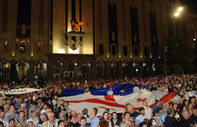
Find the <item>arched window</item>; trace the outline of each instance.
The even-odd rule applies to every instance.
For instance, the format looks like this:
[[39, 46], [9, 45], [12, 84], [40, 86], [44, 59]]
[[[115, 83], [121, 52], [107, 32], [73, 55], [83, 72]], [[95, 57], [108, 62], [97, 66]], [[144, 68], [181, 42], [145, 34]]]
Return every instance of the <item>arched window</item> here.
[[134, 55], [137, 56], [138, 56], [138, 47], [136, 45], [134, 48]]
[[116, 55], [116, 46], [114, 45], [112, 45], [112, 55]]
[[147, 58], [148, 54], [148, 48], [146, 47], [144, 47], [144, 54]]
[[102, 55], [104, 54], [104, 47], [101, 43], [99, 46], [99, 54]]
[[124, 46], [123, 49], [124, 56], [127, 56], [128, 54], [127, 46]]

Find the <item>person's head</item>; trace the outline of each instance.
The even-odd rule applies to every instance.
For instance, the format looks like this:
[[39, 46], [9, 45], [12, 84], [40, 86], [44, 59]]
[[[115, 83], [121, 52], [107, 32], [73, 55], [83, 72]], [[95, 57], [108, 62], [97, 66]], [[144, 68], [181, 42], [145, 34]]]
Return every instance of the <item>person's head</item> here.
[[33, 121], [29, 121], [28, 123], [27, 121], [27, 127], [34, 127]]
[[95, 115], [96, 117], [98, 110], [97, 108], [93, 108], [91, 111], [91, 115]]
[[34, 118], [36, 116], [36, 112], [32, 111], [30, 111], [29, 116], [30, 118]]
[[161, 114], [163, 113], [163, 107], [159, 107], [158, 110], [160, 115]]
[[0, 117], [3, 118], [5, 118], [5, 111], [1, 111], [0, 113]]
[[19, 103], [22, 103], [23, 100], [22, 97], [19, 97], [18, 100]]
[[9, 105], [7, 104], [5, 105], [4, 106], [4, 111], [6, 111], [6, 113], [9, 109]]
[[185, 106], [188, 106], [189, 102], [186, 98], [183, 102], [184, 107]]
[[166, 103], [164, 106], [165, 109], [168, 109], [169, 107], [169, 103]]
[[26, 104], [24, 102], [22, 105], [21, 103], [21, 108], [24, 109], [26, 108]]
[[83, 116], [84, 115], [88, 115], [88, 109], [86, 108], [85, 107], [82, 111]]
[[51, 112], [48, 114], [48, 118], [50, 122], [53, 122], [54, 120], [54, 114], [55, 113]]
[[55, 94], [54, 99], [57, 100], [58, 98], [57, 94], [56, 96]]
[[117, 118], [117, 114], [118, 113], [114, 112], [112, 114], [112, 119], [116, 120]]
[[141, 122], [139, 125], [139, 127], [147, 127], [147, 123], [145, 122]]
[[192, 112], [194, 116], [196, 116], [197, 118], [197, 109], [195, 108], [193, 108]]
[[148, 107], [148, 102], [146, 101], [144, 101], [143, 104], [145, 107]]
[[104, 119], [99, 121], [99, 126], [102, 127], [109, 127], [109, 122], [106, 120]]
[[12, 102], [10, 98], [9, 97], [6, 101], [7, 104], [10, 105], [11, 105]]
[[10, 114], [12, 117], [15, 113], [15, 109], [10, 109]]
[[186, 120], [189, 119], [190, 115], [189, 117], [189, 113], [186, 109], [186, 111], [182, 111], [182, 115]]
[[59, 120], [58, 123], [58, 127], [64, 127], [64, 121], [63, 120]]
[[106, 120], [110, 119], [109, 118], [109, 113], [108, 112], [104, 112], [103, 114], [103, 118]]
[[16, 120], [12, 119], [10, 120], [9, 121], [9, 127], [14, 127], [15, 125], [15, 121]]
[[87, 120], [86, 117], [82, 116], [80, 119], [80, 123], [82, 127], [86, 125]]
[[112, 87], [110, 87], [109, 91], [112, 91]]
[[77, 117], [77, 112], [75, 110], [71, 110], [71, 113], [72, 117]]
[[151, 118], [149, 122], [149, 126], [156, 126], [157, 124], [156, 119], [155, 118]]
[[124, 119], [126, 120], [130, 120], [130, 112], [125, 112], [124, 115]]
[[133, 105], [129, 103], [128, 102], [125, 106], [125, 111], [130, 112], [134, 110]]
[[105, 108], [104, 112], [108, 112], [109, 114], [110, 110], [109, 108]]
[[47, 116], [50, 111], [51, 113], [51, 109], [49, 108], [46, 109], [46, 112]]
[[64, 100], [62, 99], [60, 99], [59, 102], [60, 105], [64, 104]]
[[[10, 105], [9, 109], [10, 107], [10, 111], [12, 109], [16, 110], [15, 109], [14, 105]], [[19, 104], [19, 106], [20, 106], [20, 105]]]
[[167, 115], [172, 117], [174, 114], [174, 113], [173, 109], [169, 108], [167, 110]]
[[38, 106], [38, 102], [33, 102], [34, 109], [35, 108]]
[[184, 98], [180, 98], [179, 101], [180, 104], [183, 104]]
[[19, 117], [22, 118], [26, 117], [25, 116], [25, 112], [24, 111], [20, 111], [19, 113]]
[[43, 106], [43, 110], [44, 108], [46, 110], [48, 107], [49, 106], [45, 103]]
[[47, 121], [47, 118], [45, 114], [41, 114], [40, 116], [40, 120], [43, 122]]
[[141, 107], [139, 110], [139, 113], [144, 116], [145, 114], [145, 108]]
[[67, 109], [69, 107], [69, 103], [70, 102], [66, 101], [65, 100], [64, 105]]

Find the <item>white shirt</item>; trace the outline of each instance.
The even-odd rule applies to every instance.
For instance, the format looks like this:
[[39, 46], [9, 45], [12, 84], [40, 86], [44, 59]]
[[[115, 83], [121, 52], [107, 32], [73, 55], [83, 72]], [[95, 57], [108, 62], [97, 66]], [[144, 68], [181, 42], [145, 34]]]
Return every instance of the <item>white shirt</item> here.
[[142, 106], [145, 108], [145, 116], [149, 119], [151, 119], [152, 115], [152, 109], [149, 107]]
[[38, 117], [35, 117], [34, 120], [31, 118], [26, 121], [27, 124], [29, 121], [32, 121], [35, 126], [36, 127], [38, 127], [39, 121]]
[[3, 121], [1, 117], [0, 119], [1, 123], [2, 121], [5, 127], [9, 127], [8, 120], [9, 119], [4, 118]]

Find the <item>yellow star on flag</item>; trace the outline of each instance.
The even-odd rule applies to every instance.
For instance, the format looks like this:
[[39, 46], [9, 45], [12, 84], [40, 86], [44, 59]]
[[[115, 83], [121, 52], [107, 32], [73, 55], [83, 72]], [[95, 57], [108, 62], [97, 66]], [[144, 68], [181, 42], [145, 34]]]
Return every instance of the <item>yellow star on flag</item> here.
[[123, 93], [126, 91], [122, 90], [119, 92]]

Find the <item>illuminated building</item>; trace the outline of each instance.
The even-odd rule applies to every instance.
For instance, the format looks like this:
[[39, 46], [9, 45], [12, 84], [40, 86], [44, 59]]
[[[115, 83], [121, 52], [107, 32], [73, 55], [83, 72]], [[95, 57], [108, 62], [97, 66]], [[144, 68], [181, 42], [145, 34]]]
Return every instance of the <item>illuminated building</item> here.
[[[181, 24], [186, 24], [185, 18], [176, 19], [172, 16], [175, 10], [180, 4], [178, 0], [96, 0], [0, 0], [0, 6], [2, 7], [0, 13], [0, 73], [0, 79], [9, 80], [11, 66], [16, 66], [18, 77], [20, 79], [27, 77], [32, 80], [38, 78], [68, 77], [73, 78], [81, 77], [88, 78], [95, 78], [99, 77], [108, 78], [113, 78], [139, 76], [143, 76], [144, 71], [154, 74], [155, 69], [155, 65], [160, 57], [162, 44], [167, 38], [176, 35], [176, 23], [181, 19]], [[83, 21], [87, 23], [80, 27], [78, 32], [72, 32], [71, 20], [75, 20], [77, 18], [78, 22]], [[181, 29], [187, 33], [189, 38], [191, 34], [189, 25], [184, 25]], [[196, 39], [196, 24], [192, 28], [194, 34], [193, 41]]]

